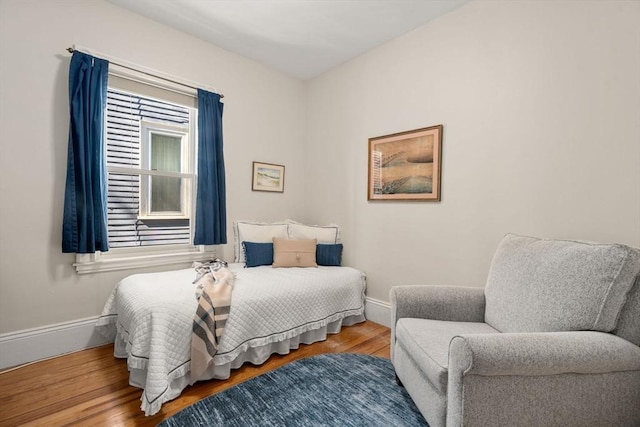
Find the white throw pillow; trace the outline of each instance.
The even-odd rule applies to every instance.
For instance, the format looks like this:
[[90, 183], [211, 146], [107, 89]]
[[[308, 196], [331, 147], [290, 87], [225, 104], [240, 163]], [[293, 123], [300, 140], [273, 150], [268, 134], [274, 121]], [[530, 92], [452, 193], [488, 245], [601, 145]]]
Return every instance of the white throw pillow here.
[[235, 262], [244, 263], [246, 258], [244, 252], [242, 244], [243, 241], [250, 242], [261, 243], [272, 242], [274, 237], [284, 239], [288, 238], [288, 226], [287, 222], [266, 223], [251, 221], [236, 221], [234, 224], [234, 248]]
[[316, 239], [317, 243], [332, 244], [340, 243], [340, 230], [339, 226], [332, 224], [324, 226], [320, 226], [316, 225], [312, 226], [295, 223], [289, 223], [289, 239], [300, 240], [309, 240]]

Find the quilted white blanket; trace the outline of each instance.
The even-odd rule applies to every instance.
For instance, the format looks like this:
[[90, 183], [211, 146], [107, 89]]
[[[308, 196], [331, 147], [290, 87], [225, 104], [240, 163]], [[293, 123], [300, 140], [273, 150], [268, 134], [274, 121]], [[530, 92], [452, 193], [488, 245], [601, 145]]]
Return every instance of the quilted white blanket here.
[[[308, 343], [326, 338], [326, 332], [338, 332], [342, 323], [351, 324], [364, 320], [364, 303], [365, 277], [360, 271], [347, 267], [291, 268], [274, 269], [270, 266], [243, 268], [243, 264], [230, 264], [229, 269], [236, 275], [229, 318], [212, 366], [201, 379], [228, 378], [231, 368], [236, 368], [246, 361], [261, 363], [274, 352], [287, 353], [301, 342]], [[157, 413], [164, 402], [175, 399], [188, 384], [192, 321], [197, 306], [193, 268], [174, 271], [132, 275], [119, 282], [110, 296], [96, 325], [105, 336], [115, 340], [115, 357], [127, 358], [131, 385], [143, 388], [141, 408], [147, 416]]]

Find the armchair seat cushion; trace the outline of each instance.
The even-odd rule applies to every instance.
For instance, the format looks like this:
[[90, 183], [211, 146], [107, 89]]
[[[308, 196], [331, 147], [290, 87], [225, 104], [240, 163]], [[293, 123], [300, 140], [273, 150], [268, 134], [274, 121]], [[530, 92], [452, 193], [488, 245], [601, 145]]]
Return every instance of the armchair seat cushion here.
[[453, 337], [464, 334], [484, 334], [499, 333], [498, 331], [485, 323], [473, 322], [458, 322], [411, 318], [402, 318], [397, 321], [396, 328], [396, 344], [403, 347], [413, 360], [416, 365], [422, 370], [436, 388], [443, 394], [447, 393], [449, 345]]

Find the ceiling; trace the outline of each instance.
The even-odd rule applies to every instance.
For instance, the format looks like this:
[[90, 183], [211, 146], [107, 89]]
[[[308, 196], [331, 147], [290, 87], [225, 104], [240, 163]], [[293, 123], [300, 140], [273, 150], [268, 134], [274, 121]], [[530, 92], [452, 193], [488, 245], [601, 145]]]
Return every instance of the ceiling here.
[[112, 3], [246, 57], [251, 58], [299, 79], [308, 80], [369, 50], [401, 35], [464, 4], [470, 0], [108, 0]]

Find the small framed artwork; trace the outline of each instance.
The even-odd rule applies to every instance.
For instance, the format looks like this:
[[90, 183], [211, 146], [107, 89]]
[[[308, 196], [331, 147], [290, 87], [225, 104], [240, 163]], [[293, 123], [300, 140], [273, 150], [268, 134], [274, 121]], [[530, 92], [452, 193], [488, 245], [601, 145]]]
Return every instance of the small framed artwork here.
[[368, 194], [368, 200], [397, 200], [440, 201], [441, 155], [443, 125], [437, 125], [430, 127], [382, 136], [369, 139]]
[[255, 191], [280, 192], [280, 193], [284, 192], [284, 180], [285, 166], [281, 165], [272, 164], [257, 162], [253, 161], [253, 167], [252, 190]]

